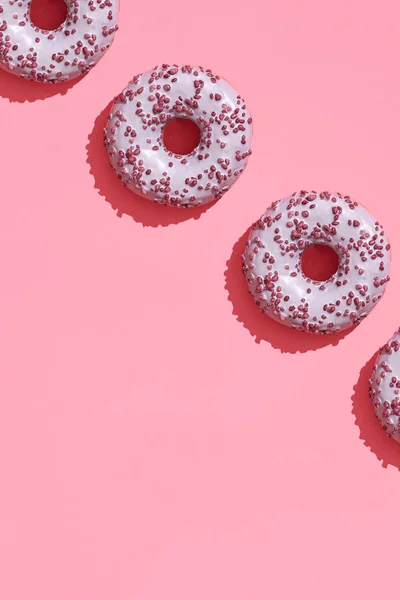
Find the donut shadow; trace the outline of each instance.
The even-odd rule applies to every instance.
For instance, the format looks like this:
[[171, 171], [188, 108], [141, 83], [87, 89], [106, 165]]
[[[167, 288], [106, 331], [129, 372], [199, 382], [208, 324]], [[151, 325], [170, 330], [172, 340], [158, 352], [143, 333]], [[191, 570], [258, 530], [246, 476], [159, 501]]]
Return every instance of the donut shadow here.
[[164, 227], [186, 221], [190, 219], [199, 219], [201, 215], [214, 205], [216, 201], [198, 207], [184, 208], [171, 207], [159, 204], [138, 195], [123, 185], [110, 165], [104, 143], [104, 131], [113, 101], [96, 118], [93, 130], [88, 139], [87, 152], [87, 162], [90, 166], [90, 173], [94, 176], [95, 186], [99, 193], [111, 206], [116, 213], [117, 217], [128, 216], [145, 227]]
[[391, 465], [400, 470], [400, 444], [388, 436], [384, 430], [374, 412], [373, 406], [369, 394], [369, 380], [371, 376], [373, 367], [378, 354], [378, 351], [366, 364], [361, 370], [358, 380], [353, 389], [354, 391], [352, 398], [352, 413], [355, 417], [355, 423], [360, 431], [360, 438], [364, 444], [377, 458], [381, 462], [383, 467], [386, 468]]
[[257, 306], [250, 294], [244, 277], [242, 273], [242, 257], [247, 239], [250, 233], [251, 227], [249, 228], [234, 245], [231, 256], [226, 264], [227, 268], [225, 272], [225, 288], [228, 292], [228, 297], [233, 307], [233, 314], [239, 322], [243, 325], [258, 344], [264, 341], [268, 343], [274, 348], [278, 349], [283, 353], [304, 353], [317, 350], [327, 346], [335, 346], [354, 329], [352, 328], [324, 335], [308, 333], [293, 329], [281, 324], [264, 314]]
[[71, 88], [81, 80], [83, 76], [63, 82], [57, 83], [39, 83], [30, 81], [14, 75], [0, 68], [0, 97], [7, 99], [11, 102], [21, 103], [28, 102], [32, 103], [39, 100], [43, 100], [58, 95], [66, 95]]

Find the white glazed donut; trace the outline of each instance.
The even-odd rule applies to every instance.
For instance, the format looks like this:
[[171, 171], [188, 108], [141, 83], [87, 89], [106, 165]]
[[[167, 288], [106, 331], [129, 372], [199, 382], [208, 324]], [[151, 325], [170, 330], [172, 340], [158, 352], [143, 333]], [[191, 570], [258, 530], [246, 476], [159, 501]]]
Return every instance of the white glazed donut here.
[[[366, 317], [382, 296], [389, 278], [390, 246], [383, 229], [367, 211], [347, 196], [325, 192], [319, 193], [302, 191], [273, 204], [253, 227], [248, 240], [243, 258], [243, 269], [250, 291], [261, 310], [276, 320], [294, 328], [313, 333], [327, 333], [357, 325], [362, 318]], [[315, 244], [324, 244], [333, 248], [338, 255], [339, 263], [337, 272], [328, 280], [323, 282], [311, 280], [304, 275], [301, 266], [301, 259], [304, 249]]]
[[[251, 154], [252, 120], [242, 97], [225, 81], [210, 71], [199, 67], [168, 65], [164, 64], [136, 77], [116, 99], [113, 105], [105, 132], [105, 142], [111, 164], [122, 182], [133, 191], [156, 202], [172, 206], [189, 207], [207, 203], [222, 196], [233, 184], [243, 171]], [[163, 144], [164, 125], [176, 118], [192, 119], [200, 129], [200, 144], [189, 154], [184, 156], [168, 151]]]
[[68, 9], [67, 18], [59, 28], [53, 31], [43, 30], [32, 24], [30, 17], [30, 7], [33, 0], [0, 0], [0, 66], [16, 75], [33, 81], [54, 83], [72, 79], [86, 73], [99, 61], [111, 44], [117, 30], [118, 0], [64, 0]]
[[386, 432], [397, 441], [400, 442], [400, 337], [400, 328], [380, 351], [374, 366], [372, 376], [370, 380], [370, 394], [374, 407], [375, 413]]

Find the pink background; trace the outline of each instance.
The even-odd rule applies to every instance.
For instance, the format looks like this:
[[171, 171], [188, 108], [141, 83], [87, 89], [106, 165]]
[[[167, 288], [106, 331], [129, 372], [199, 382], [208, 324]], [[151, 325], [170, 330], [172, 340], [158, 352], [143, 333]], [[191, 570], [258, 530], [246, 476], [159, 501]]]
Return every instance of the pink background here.
[[[373, 417], [366, 386], [373, 355], [399, 325], [400, 262], [399, 203], [400, 10], [398, 0], [249, 0], [230, 4], [204, 0], [198, 5], [156, 1], [150, 4], [122, 0], [119, 35], [107, 56], [81, 83], [48, 88], [31, 85], [0, 72], [1, 190], [0, 251], [1, 273], [0, 484], [0, 597], [6, 600], [243, 600], [336, 599], [343, 596], [367, 600], [397, 592], [400, 479], [400, 447], [386, 438]], [[392, 281], [382, 302], [359, 328], [346, 336], [321, 338], [293, 333], [260, 315], [245, 291], [239, 266], [245, 231], [272, 201], [298, 189], [311, 187], [343, 191], [366, 205], [386, 227], [393, 247]], [[244, 175], [225, 198], [205, 211], [176, 211], [151, 204], [122, 189], [108, 168], [101, 141], [108, 104], [133, 75], [160, 62], [200, 63], [227, 78], [247, 100], [255, 122], [253, 156]]]

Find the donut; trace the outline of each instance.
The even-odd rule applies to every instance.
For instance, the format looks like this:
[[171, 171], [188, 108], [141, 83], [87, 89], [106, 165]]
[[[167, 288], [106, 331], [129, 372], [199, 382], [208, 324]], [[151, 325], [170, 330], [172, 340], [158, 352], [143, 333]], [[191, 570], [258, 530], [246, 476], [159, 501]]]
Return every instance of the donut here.
[[[243, 171], [251, 154], [252, 120], [244, 100], [229, 84], [211, 71], [198, 66], [164, 64], [135, 77], [116, 99], [111, 110], [105, 132], [105, 143], [110, 162], [122, 183], [137, 194], [162, 204], [179, 207], [191, 207], [204, 204], [220, 198], [227, 192]], [[182, 155], [168, 151], [163, 142], [163, 134], [166, 123], [177, 118], [194, 120], [200, 131], [200, 143], [190, 154]]]
[[381, 349], [375, 363], [370, 381], [370, 395], [376, 415], [386, 432], [398, 442], [400, 442], [400, 344], [400, 328], [392, 337]]
[[[326, 192], [302, 191], [274, 203], [254, 225], [247, 241], [243, 259], [243, 271], [250, 292], [260, 309], [274, 319], [293, 328], [312, 333], [329, 333], [357, 325], [366, 317], [382, 296], [389, 278], [390, 248], [388, 239], [381, 225], [361, 206], [347, 196]], [[301, 261], [304, 249], [317, 244], [329, 245], [338, 255], [338, 269], [331, 278], [324, 282], [312, 280], [303, 273]]]
[[66, 19], [62, 25], [53, 31], [42, 30], [33, 24], [30, 17], [31, 0], [0, 0], [0, 67], [18, 76], [33, 81], [47, 83], [55, 83], [75, 78], [88, 72], [101, 58], [110, 46], [117, 30], [118, 0], [64, 0], [68, 10]]

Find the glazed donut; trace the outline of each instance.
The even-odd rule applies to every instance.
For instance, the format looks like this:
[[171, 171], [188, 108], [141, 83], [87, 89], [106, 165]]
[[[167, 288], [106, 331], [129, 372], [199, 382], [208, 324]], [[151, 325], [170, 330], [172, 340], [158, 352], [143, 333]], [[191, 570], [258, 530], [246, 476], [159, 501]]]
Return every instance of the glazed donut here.
[[[274, 203], [252, 228], [243, 257], [243, 271], [250, 291], [260, 309], [274, 319], [294, 328], [313, 333], [329, 333], [356, 325], [369, 313], [382, 296], [389, 278], [390, 246], [383, 229], [366, 210], [348, 197], [337, 194], [301, 191]], [[301, 265], [302, 252], [308, 247], [317, 244], [327, 245], [335, 250], [339, 260], [337, 272], [328, 280], [323, 282], [312, 280], [304, 275]]]
[[101, 58], [110, 46], [117, 30], [118, 0], [64, 0], [68, 9], [67, 18], [59, 28], [53, 31], [42, 30], [34, 25], [29, 17], [32, 0], [0, 0], [0, 66], [14, 74], [33, 81], [54, 83], [72, 79], [88, 72]]
[[[222, 196], [233, 184], [243, 171], [251, 154], [252, 120], [243, 99], [228, 83], [210, 71], [199, 67], [171, 65], [164, 64], [134, 78], [114, 102], [105, 132], [105, 143], [111, 164], [121, 181], [133, 191], [156, 202], [172, 206], [189, 207], [207, 203]], [[189, 154], [184, 156], [168, 151], [163, 142], [164, 125], [176, 118], [192, 119], [200, 129], [200, 144]]]
[[370, 381], [370, 394], [374, 407], [375, 413], [386, 432], [397, 441], [400, 442], [400, 337], [400, 328], [387, 343], [381, 349], [375, 363]]

